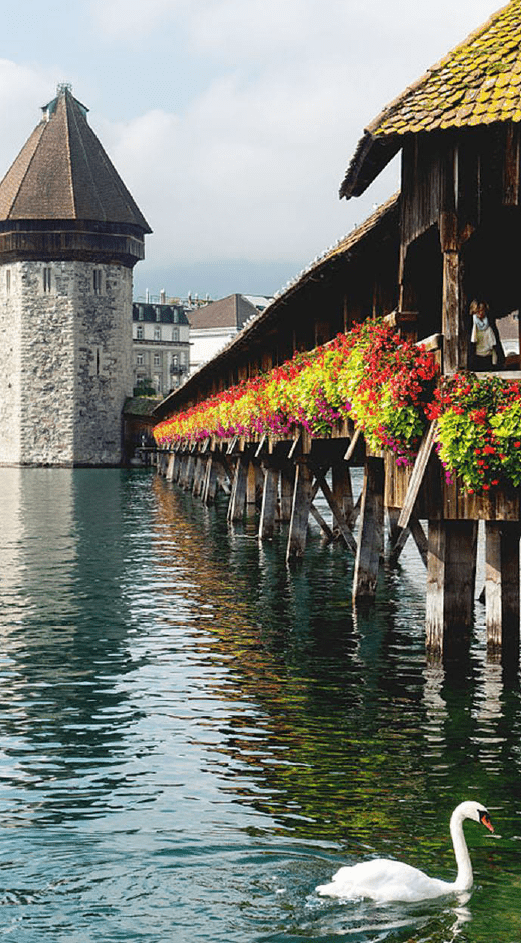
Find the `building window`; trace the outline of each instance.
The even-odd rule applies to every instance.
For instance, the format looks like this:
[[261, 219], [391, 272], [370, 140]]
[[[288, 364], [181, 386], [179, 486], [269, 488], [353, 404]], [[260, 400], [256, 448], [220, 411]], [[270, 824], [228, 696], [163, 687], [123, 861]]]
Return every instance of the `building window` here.
[[11, 289], [11, 273], [9, 269], [7, 269], [5, 274], [6, 278], [5, 284], [6, 290], [6, 294], [9, 294]]
[[155, 327], [154, 332], [154, 340], [159, 341], [161, 340], [161, 327]]
[[142, 340], [143, 338], [143, 326], [139, 325], [138, 324], [136, 331], [136, 339], [138, 340]]
[[179, 328], [177, 327], [173, 327], [172, 332], [172, 339], [175, 343], [179, 341]]
[[160, 365], [160, 354], [156, 353], [155, 355], [154, 353], [154, 365], [155, 367], [159, 367]]
[[47, 293], [51, 291], [51, 268], [47, 267], [43, 267], [43, 291]]
[[144, 357], [142, 353], [138, 353], [136, 359], [136, 364], [139, 365], [143, 365], [144, 363]]
[[95, 294], [100, 294], [102, 289], [102, 269], [93, 269], [93, 290]]
[[162, 385], [161, 381], [161, 377], [156, 375], [154, 378], [154, 385], [157, 391], [157, 392], [161, 392]]

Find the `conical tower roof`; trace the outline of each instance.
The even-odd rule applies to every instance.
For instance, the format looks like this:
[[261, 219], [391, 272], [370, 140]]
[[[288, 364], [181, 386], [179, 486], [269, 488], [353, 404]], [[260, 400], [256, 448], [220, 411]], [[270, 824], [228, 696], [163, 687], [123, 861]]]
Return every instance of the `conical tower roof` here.
[[385, 108], [366, 129], [348, 169], [339, 194], [348, 198], [362, 193], [403, 145], [406, 136], [455, 128], [472, 127], [506, 121], [521, 122], [521, 0], [512, 0]]
[[56, 97], [42, 109], [43, 116], [0, 184], [0, 221], [29, 220], [49, 220], [94, 221], [105, 224], [123, 224], [138, 227], [144, 233], [151, 233], [150, 227], [86, 119], [87, 108], [72, 96], [69, 85], [59, 85]]

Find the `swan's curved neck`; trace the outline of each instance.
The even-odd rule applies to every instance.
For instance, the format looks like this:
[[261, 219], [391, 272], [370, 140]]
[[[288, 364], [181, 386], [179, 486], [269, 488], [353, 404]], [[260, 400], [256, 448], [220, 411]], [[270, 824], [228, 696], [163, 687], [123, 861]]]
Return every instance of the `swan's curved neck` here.
[[457, 808], [451, 816], [450, 827], [457, 867], [457, 877], [455, 883], [455, 889], [464, 891], [468, 890], [472, 887], [473, 879], [473, 874], [472, 867], [467, 845], [463, 831], [463, 822], [464, 818]]

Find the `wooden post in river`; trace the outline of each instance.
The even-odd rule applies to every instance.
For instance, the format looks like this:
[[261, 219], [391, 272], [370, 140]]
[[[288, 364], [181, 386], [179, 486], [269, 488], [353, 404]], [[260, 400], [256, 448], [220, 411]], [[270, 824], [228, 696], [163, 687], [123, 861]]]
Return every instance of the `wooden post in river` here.
[[428, 651], [434, 655], [449, 657], [458, 653], [467, 642], [473, 622], [476, 568], [477, 530], [477, 521], [460, 520], [456, 521], [436, 520], [429, 522], [427, 587], [426, 602], [426, 642]]
[[384, 463], [382, 458], [368, 456], [365, 463], [361, 510], [361, 517], [360, 528], [353, 580], [353, 600], [375, 596], [381, 556], [383, 556], [384, 538]]
[[495, 657], [502, 654], [517, 665], [519, 657], [520, 587], [520, 526], [518, 522], [499, 522], [487, 521], [485, 526], [486, 534], [486, 578], [485, 589], [487, 632], [487, 647], [490, 656]]

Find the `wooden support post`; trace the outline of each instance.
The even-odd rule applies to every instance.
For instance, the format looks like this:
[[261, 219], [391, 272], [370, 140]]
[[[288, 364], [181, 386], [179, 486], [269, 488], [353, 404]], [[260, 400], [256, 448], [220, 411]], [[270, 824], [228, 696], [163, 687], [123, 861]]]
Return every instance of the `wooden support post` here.
[[222, 489], [229, 495], [233, 484], [234, 472], [230, 461], [225, 451], [221, 451], [220, 456], [220, 463], [222, 468], [221, 485]]
[[398, 522], [400, 515], [400, 508], [388, 507], [387, 510], [389, 529], [389, 542], [392, 548], [400, 535], [400, 530]]
[[450, 374], [462, 369], [466, 369], [468, 357], [467, 352], [468, 331], [465, 327], [463, 315], [464, 301], [462, 284], [463, 278], [462, 270], [463, 266], [459, 251], [450, 250], [443, 253], [443, 282], [442, 305], [442, 332], [444, 336], [443, 355], [443, 371]]
[[373, 597], [376, 592], [380, 559], [383, 555], [384, 535], [384, 462], [382, 458], [367, 457], [365, 463], [361, 510], [361, 520], [353, 580], [353, 600], [367, 597]]
[[172, 477], [172, 481], [176, 482], [179, 478], [180, 464], [180, 460], [178, 451], [173, 453]]
[[168, 461], [166, 475], [166, 480], [171, 481], [173, 480], [175, 461], [175, 453], [171, 453], [168, 458]]
[[217, 491], [217, 484], [219, 468], [219, 463], [212, 454], [208, 460], [208, 470], [204, 500], [206, 504], [212, 503], [215, 499]]
[[286, 555], [286, 559], [303, 554], [305, 550], [309, 515], [313, 497], [313, 475], [306, 461], [298, 460], [296, 467], [291, 517]]
[[230, 522], [242, 520], [245, 512], [248, 462], [241, 454], [237, 459], [236, 463], [227, 515], [227, 518]]
[[270, 465], [266, 465], [264, 469], [264, 484], [258, 535], [260, 540], [273, 537], [278, 508], [277, 504], [279, 477], [279, 473], [278, 469]]
[[427, 429], [418, 452], [403, 506], [396, 525], [391, 522], [392, 545], [390, 560], [391, 565], [395, 565], [411, 531], [423, 558], [426, 563], [426, 543], [425, 536], [417, 519], [413, 514], [414, 509], [420, 488], [423, 481], [430, 457], [435, 443], [437, 428], [437, 422], [433, 421]]
[[[332, 491], [335, 501], [341, 512], [345, 520], [349, 519], [353, 512], [353, 498], [351, 478], [349, 465], [344, 460], [333, 464], [331, 469], [332, 483]], [[337, 527], [334, 512], [333, 514], [333, 528]]]
[[310, 508], [310, 512], [313, 517], [320, 527], [326, 543], [331, 543], [334, 539], [334, 535], [332, 530], [321, 514], [312, 502]]
[[428, 558], [428, 540], [422, 527], [417, 517], [413, 514], [410, 519], [409, 527], [423, 563], [427, 568]]
[[435, 657], [451, 658], [461, 653], [468, 647], [473, 618], [476, 567], [477, 521], [456, 520], [429, 521], [426, 611], [426, 644], [429, 654]]
[[257, 489], [257, 470], [254, 462], [250, 460], [247, 467], [246, 488], [246, 514], [251, 517], [254, 513], [256, 505]]
[[282, 522], [288, 522], [291, 518], [291, 513], [294, 487], [295, 471], [295, 467], [294, 463], [288, 460], [283, 460], [280, 473], [280, 512], [279, 517]]
[[196, 459], [192, 492], [193, 496], [198, 497], [201, 493], [203, 485], [205, 469], [205, 461], [199, 454]]
[[208, 455], [201, 497], [204, 503], [208, 504], [212, 503], [215, 498], [217, 487], [217, 480], [218, 466], [212, 454]]
[[185, 489], [191, 491], [193, 487], [194, 476], [195, 470], [195, 459], [193, 454], [189, 453], [187, 457], [185, 471], [183, 486]]
[[[344, 514], [332, 491], [329, 487], [323, 474], [315, 470], [317, 481], [332, 512], [333, 518], [339, 533], [343, 539], [347, 547], [355, 554], [357, 549], [355, 540], [349, 525], [346, 521]], [[350, 518], [354, 512], [351, 507]]]
[[178, 482], [181, 487], [184, 487], [185, 477], [186, 477], [187, 457], [186, 453], [182, 453], [179, 458], [180, 467], [179, 470]]
[[499, 522], [485, 521], [486, 547], [486, 581], [485, 586], [487, 641], [488, 654], [493, 657], [501, 656], [502, 661], [514, 661], [517, 666], [519, 655], [520, 596], [520, 556], [519, 551], [520, 527], [518, 522]]

